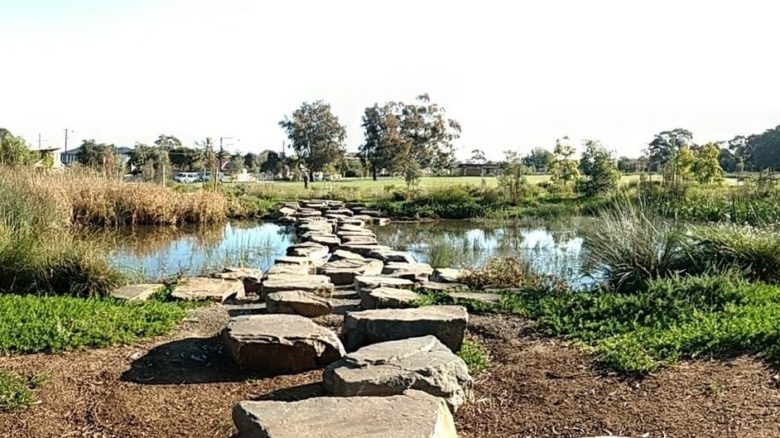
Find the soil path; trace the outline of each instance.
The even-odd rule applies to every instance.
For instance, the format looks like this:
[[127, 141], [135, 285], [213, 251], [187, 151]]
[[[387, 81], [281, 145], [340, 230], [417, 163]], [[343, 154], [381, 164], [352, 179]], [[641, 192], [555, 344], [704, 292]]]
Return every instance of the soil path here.
[[[711, 436], [780, 437], [780, 389], [777, 375], [761, 361], [746, 356], [729, 361], [699, 361], [683, 364], [641, 380], [626, 380], [595, 370], [592, 359], [582, 350], [533, 335], [524, 319], [514, 317], [473, 315], [468, 335], [480, 338], [492, 356], [493, 368], [475, 377], [475, 400], [460, 410], [455, 421], [463, 437], [575, 437], [612, 434], [628, 436], [667, 437]], [[233, 405], [239, 400], [255, 398], [294, 399], [319, 394], [320, 371], [272, 378], [239, 373], [222, 352], [218, 334], [228, 319], [228, 308], [216, 305], [196, 310], [175, 334], [145, 344], [54, 355], [31, 355], [0, 358], [0, 368], [9, 368], [26, 375], [48, 375], [48, 380], [35, 394], [41, 402], [21, 412], [0, 414], [0, 436], [27, 437], [196, 437], [230, 437], [235, 432], [230, 415]], [[336, 327], [336, 318], [320, 321]]]

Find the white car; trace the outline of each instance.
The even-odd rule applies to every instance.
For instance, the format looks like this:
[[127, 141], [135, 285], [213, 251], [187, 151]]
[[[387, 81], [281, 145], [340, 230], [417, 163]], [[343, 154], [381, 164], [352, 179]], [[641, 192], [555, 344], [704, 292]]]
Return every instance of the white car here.
[[198, 174], [194, 172], [179, 172], [174, 176], [174, 180], [179, 183], [187, 184], [197, 182], [199, 179]]

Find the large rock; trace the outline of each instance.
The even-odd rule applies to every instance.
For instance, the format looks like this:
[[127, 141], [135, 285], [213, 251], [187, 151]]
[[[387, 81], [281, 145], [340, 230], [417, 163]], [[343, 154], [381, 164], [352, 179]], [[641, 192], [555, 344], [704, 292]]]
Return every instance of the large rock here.
[[481, 302], [485, 304], [492, 305], [499, 305], [502, 299], [502, 295], [496, 293], [474, 292], [450, 292], [449, 295], [451, 297], [457, 302], [459, 300], [476, 301]]
[[322, 245], [332, 249], [339, 246], [341, 242], [338, 236], [334, 234], [317, 233], [313, 232], [307, 232], [300, 237], [305, 241], [309, 241]]
[[472, 382], [466, 363], [436, 338], [428, 336], [378, 343], [364, 347], [327, 366], [323, 374], [323, 384], [329, 393], [339, 396], [380, 396], [400, 394], [409, 389], [416, 389], [444, 399], [453, 412], [466, 401], [470, 393]]
[[371, 231], [364, 228], [365, 227], [359, 225], [349, 224], [344, 223], [344, 224], [339, 225], [337, 231], [342, 232], [356, 232]]
[[310, 274], [311, 270], [309, 266], [297, 264], [275, 264], [268, 269], [265, 274], [265, 277], [276, 275], [306, 275]]
[[359, 254], [339, 249], [339, 250], [334, 251], [330, 258], [331, 261], [338, 260], [346, 259], [351, 260], [358, 260], [362, 261], [366, 259]]
[[244, 294], [244, 286], [241, 281], [233, 280], [226, 280], [215, 278], [197, 277], [186, 278], [177, 283], [173, 290], [171, 296], [177, 299], [194, 301], [209, 300], [223, 302], [229, 298]]
[[366, 309], [395, 308], [405, 308], [409, 307], [419, 298], [418, 294], [410, 290], [384, 287], [380, 287], [369, 291], [361, 295], [361, 308]]
[[280, 256], [275, 259], [275, 264], [281, 264], [302, 265], [313, 271], [315, 267], [324, 263], [326, 261], [323, 259], [313, 259], [308, 257], [300, 256]]
[[458, 269], [450, 268], [436, 268], [431, 277], [432, 281], [444, 283], [458, 283], [463, 274], [462, 270]]
[[253, 278], [258, 279], [262, 278], [263, 274], [262, 270], [253, 268], [231, 267], [225, 267], [223, 272], [212, 275], [216, 278], [219, 278], [227, 280], [242, 280], [245, 278]]
[[392, 250], [378, 249], [373, 251], [369, 251], [366, 256], [370, 258], [375, 258], [383, 261], [384, 262], [413, 263], [417, 263], [411, 253], [407, 251], [398, 251]]
[[427, 280], [434, 270], [429, 264], [423, 263], [388, 262], [384, 266], [382, 274], [402, 278], [413, 281], [423, 280]]
[[354, 218], [347, 218], [339, 219], [338, 222], [339, 226], [344, 225], [348, 225], [346, 224], [362, 227], [364, 227], [366, 223], [365, 221], [352, 217]]
[[287, 275], [281, 274], [267, 277], [262, 284], [262, 295], [278, 292], [293, 291], [303, 291], [326, 297], [330, 297], [333, 293], [334, 287], [327, 276], [319, 275]]
[[326, 221], [313, 221], [311, 222], [299, 223], [296, 228], [296, 235], [303, 235], [308, 233], [312, 233], [327, 234], [333, 233], [333, 225]]
[[414, 288], [414, 282], [402, 278], [383, 276], [356, 276], [354, 282], [357, 293], [361, 296], [368, 293], [370, 290], [382, 287], [387, 287], [404, 289], [408, 289], [410, 290]]
[[241, 401], [233, 408], [233, 420], [240, 437], [265, 438], [300, 438], [304, 437], [321, 438], [388, 438], [392, 437], [415, 438], [457, 438], [457, 433], [451, 413], [443, 399], [415, 390], [408, 390], [402, 394], [383, 397], [316, 397], [293, 402], [273, 401]]
[[348, 244], [343, 244], [336, 249], [356, 253], [365, 257], [371, 252], [377, 250], [383, 249], [386, 250], [390, 250], [390, 248], [386, 246], [380, 245], [370, 245]]
[[345, 354], [343, 346], [336, 335], [330, 330], [316, 324], [304, 316], [274, 314], [270, 315], [245, 315], [232, 318], [223, 332], [223, 340], [226, 350], [242, 370], [267, 372], [273, 374], [295, 373], [322, 367], [339, 359]]
[[368, 259], [359, 260], [355, 259], [342, 259], [329, 262], [317, 268], [317, 273], [323, 275], [328, 276], [335, 285], [346, 285], [353, 284], [356, 276], [363, 275], [376, 275], [381, 274], [383, 267], [382, 262], [378, 260]]
[[368, 235], [355, 235], [349, 236], [340, 237], [342, 243], [346, 245], [378, 245], [378, 241], [377, 241], [376, 237]]
[[314, 259], [321, 259], [327, 257], [329, 251], [329, 247], [312, 242], [304, 242], [288, 247], [286, 253], [289, 256], [299, 256], [308, 257]]
[[156, 293], [164, 289], [166, 285], [159, 283], [148, 283], [144, 284], [134, 284], [121, 287], [111, 292], [111, 296], [118, 299], [130, 301], [146, 301]]
[[403, 309], [387, 309], [367, 310], [355, 312], [347, 312], [344, 322], [343, 335], [346, 348], [351, 351], [363, 346], [379, 342], [431, 335], [435, 336], [449, 348], [453, 351], [458, 351], [461, 347], [468, 318], [467, 310], [461, 306], [426, 306], [417, 308]]
[[307, 317], [313, 317], [330, 314], [332, 311], [332, 306], [328, 300], [308, 292], [298, 291], [287, 291], [281, 292], [269, 293], [265, 298], [267, 313], [295, 314]]
[[354, 237], [358, 236], [365, 237], [372, 237], [377, 238], [374, 232], [367, 229], [359, 231], [337, 231], [335, 234], [341, 238], [348, 237]]

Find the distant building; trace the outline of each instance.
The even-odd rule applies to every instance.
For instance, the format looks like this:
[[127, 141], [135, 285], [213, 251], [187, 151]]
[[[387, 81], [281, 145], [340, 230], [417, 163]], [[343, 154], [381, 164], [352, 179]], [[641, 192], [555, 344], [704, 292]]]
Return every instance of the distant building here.
[[496, 162], [486, 162], [482, 163], [470, 162], [463, 162], [457, 164], [457, 173], [462, 176], [499, 176], [501, 169], [501, 164]]
[[34, 165], [34, 167], [54, 168], [58, 168], [62, 167], [60, 155], [59, 148], [44, 148], [40, 149], [32, 149], [31, 153], [35, 154], [36, 158]]
[[[78, 162], [78, 156], [81, 152], [83, 150], [83, 146], [79, 146], [79, 147], [65, 151], [60, 153], [60, 160], [62, 164], [66, 166], [71, 165]], [[116, 147], [115, 152], [120, 162], [124, 167], [130, 159], [130, 156], [134, 149], [127, 147]]]

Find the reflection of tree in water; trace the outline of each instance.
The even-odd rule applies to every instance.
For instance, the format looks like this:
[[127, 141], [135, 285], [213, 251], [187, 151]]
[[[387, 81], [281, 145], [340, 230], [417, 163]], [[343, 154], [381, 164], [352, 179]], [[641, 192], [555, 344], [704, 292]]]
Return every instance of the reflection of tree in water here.
[[147, 257], [155, 255], [168, 249], [173, 241], [184, 239], [189, 239], [197, 249], [206, 251], [219, 245], [224, 238], [226, 228], [222, 225], [215, 226], [185, 226], [179, 227], [157, 226], [126, 228], [102, 231], [97, 235], [102, 241], [108, 243], [111, 248], [122, 248], [135, 257]]

